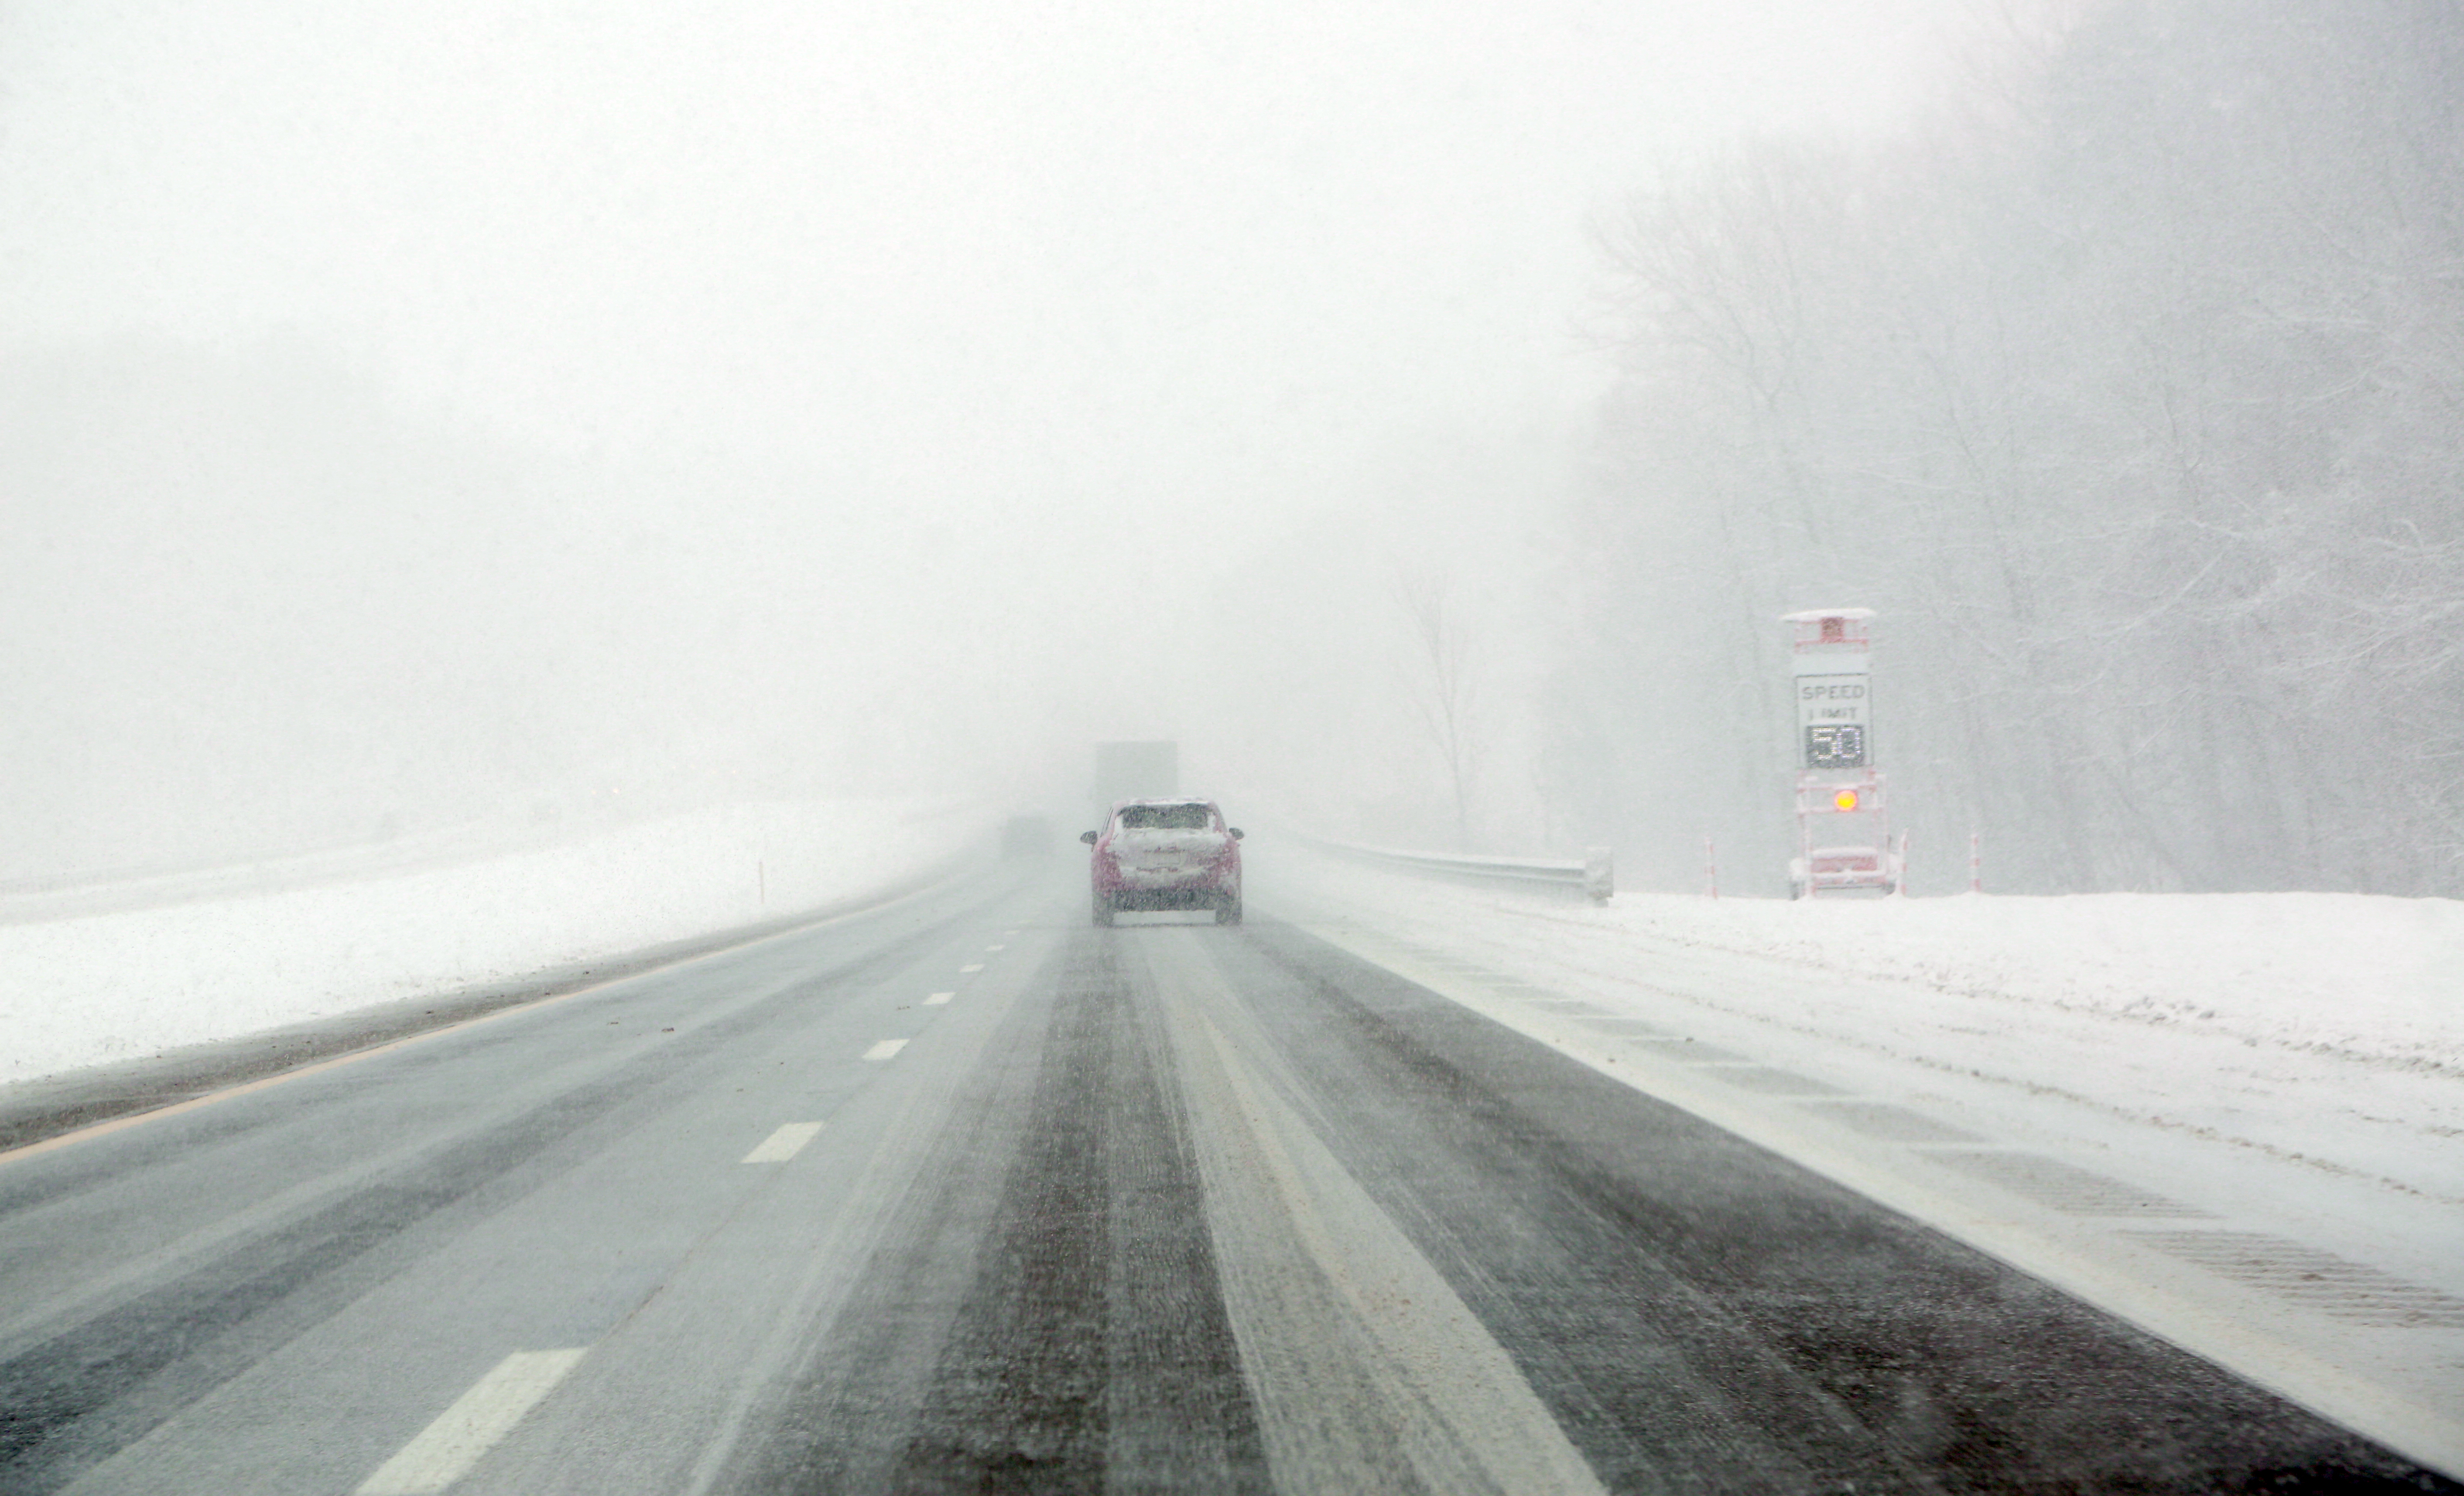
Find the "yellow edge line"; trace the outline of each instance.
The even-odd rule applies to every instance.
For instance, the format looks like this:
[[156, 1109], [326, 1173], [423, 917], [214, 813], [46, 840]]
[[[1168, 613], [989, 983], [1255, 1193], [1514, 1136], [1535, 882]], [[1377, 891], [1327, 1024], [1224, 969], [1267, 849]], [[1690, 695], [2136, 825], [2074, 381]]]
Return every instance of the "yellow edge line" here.
[[278, 1086], [290, 1081], [368, 1059], [421, 1042], [513, 1014], [530, 1011], [584, 995], [678, 963], [668, 963], [582, 988], [517, 1003], [362, 1049], [352, 1051], [161, 1107], [132, 1112], [0, 1152], [0, 1165]]

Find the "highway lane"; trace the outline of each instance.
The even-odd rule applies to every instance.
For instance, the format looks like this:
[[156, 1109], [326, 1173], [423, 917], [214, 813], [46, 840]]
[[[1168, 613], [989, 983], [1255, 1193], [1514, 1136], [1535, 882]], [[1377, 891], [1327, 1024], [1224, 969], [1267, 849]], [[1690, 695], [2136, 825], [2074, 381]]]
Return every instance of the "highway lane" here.
[[1061, 879], [944, 892], [505, 1015], [164, 1118], [0, 1161], [0, 1491], [751, 1492], [901, 1490], [1804, 1491], [2452, 1489], [2361, 1440], [1961, 1245], [1286, 924], [1223, 929], [1155, 915], [1091, 930], [1073, 883]]

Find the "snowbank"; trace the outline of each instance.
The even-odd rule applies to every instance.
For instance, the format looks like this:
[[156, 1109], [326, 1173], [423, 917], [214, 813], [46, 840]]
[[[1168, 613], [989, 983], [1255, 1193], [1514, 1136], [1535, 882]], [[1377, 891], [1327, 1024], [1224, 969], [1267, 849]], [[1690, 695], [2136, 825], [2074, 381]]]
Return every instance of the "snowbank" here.
[[1780, 901], [1621, 894], [1610, 909], [1575, 913], [1598, 924], [1683, 944], [1739, 952], [1833, 971], [1917, 979], [1948, 992], [2009, 997], [2274, 1044], [2412, 1066], [2464, 1067], [2464, 901], [2331, 893], [2176, 894], [2117, 893], [2039, 897], [1964, 894], [1933, 899]]
[[761, 921], [860, 896], [923, 874], [960, 852], [981, 829], [977, 819], [951, 805], [872, 801], [735, 803], [625, 827], [568, 844], [371, 878], [0, 926], [0, 1083], [142, 1056], [384, 1002], [485, 983]]

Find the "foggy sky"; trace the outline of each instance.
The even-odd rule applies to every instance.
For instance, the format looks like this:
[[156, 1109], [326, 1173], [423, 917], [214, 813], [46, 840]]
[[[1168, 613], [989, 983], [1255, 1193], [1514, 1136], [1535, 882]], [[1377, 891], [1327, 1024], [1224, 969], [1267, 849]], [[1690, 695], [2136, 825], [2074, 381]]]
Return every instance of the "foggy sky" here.
[[[872, 724], [832, 773], [902, 758], [992, 753], [1021, 733], [1180, 731], [1101, 679], [1136, 673], [1219, 617], [1227, 585], [1253, 626], [1279, 616], [1238, 583], [1279, 545], [1326, 537], [1391, 574], [1473, 509], [1541, 508], [1606, 367], [1576, 332], [1598, 270], [1586, 221], [1671, 161], [1749, 132], [1885, 130], [1937, 74], [1958, 0], [1772, 0], [1737, 4], [959, 5], [297, 4], [33, 3], [0, 11], [0, 346], [17, 451], [4, 452], [15, 766], [63, 761], [86, 733], [137, 731], [161, 694], [195, 678], [171, 647], [265, 658], [232, 667], [269, 753], [334, 715], [382, 720], [410, 758], [457, 714], [503, 740], [508, 702], [561, 680], [625, 758], [624, 736], [808, 739]], [[293, 429], [191, 457], [235, 378], [231, 408]], [[990, 702], [994, 726], [939, 719], [931, 683]], [[23, 451], [31, 432], [70, 429], [118, 450]], [[360, 686], [284, 706], [285, 692], [327, 667]], [[451, 660], [455, 690], [368, 659]], [[128, 768], [129, 802], [167, 795], [159, 769]], [[63, 838], [78, 809], [13, 812]], [[187, 714], [228, 739], [220, 706]]]

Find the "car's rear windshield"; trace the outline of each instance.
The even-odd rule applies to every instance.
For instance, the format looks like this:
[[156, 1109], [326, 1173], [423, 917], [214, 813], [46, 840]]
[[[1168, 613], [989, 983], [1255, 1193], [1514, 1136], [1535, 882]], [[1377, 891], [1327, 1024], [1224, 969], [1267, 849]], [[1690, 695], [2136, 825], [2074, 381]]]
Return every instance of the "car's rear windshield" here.
[[1134, 805], [1122, 808], [1119, 814], [1119, 825], [1126, 829], [1208, 829], [1211, 825], [1210, 809], [1203, 803], [1162, 805]]

